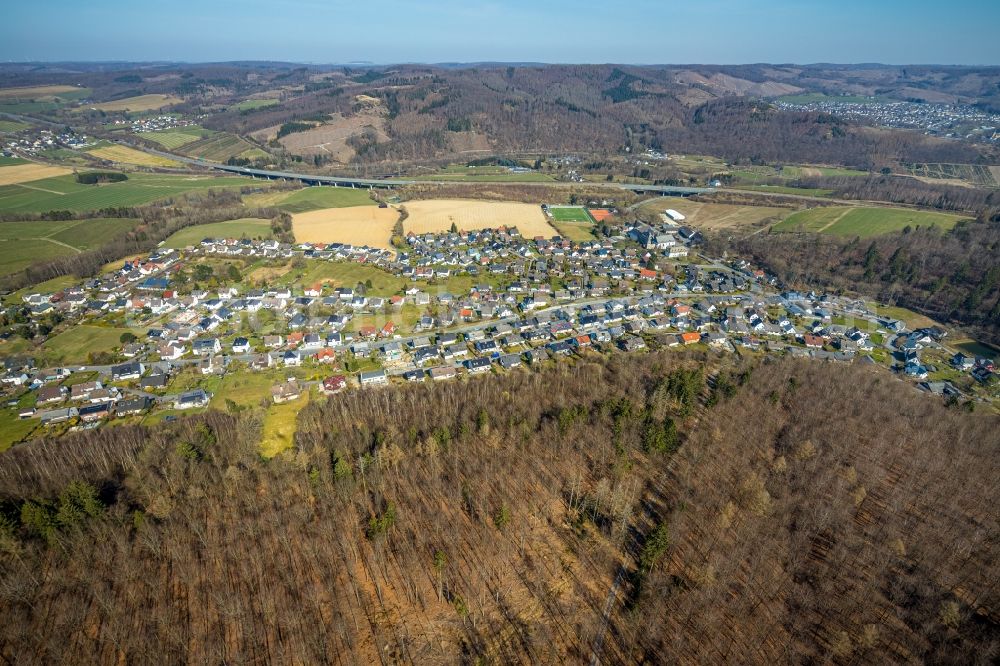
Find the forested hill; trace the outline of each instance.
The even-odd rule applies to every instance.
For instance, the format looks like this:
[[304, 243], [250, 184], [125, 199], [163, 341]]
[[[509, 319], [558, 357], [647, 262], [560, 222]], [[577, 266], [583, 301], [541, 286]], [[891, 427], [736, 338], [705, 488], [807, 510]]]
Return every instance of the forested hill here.
[[790, 360], [754, 362], [672, 353], [562, 363], [544, 371], [461, 382], [348, 393], [310, 404], [300, 415], [295, 449], [265, 463], [256, 454], [261, 422], [254, 409], [231, 415], [215, 412], [154, 428], [104, 428], [12, 450], [0, 457], [2, 512], [0, 579], [0, 654], [11, 663], [444, 663], [467, 662], [540, 663], [992, 663], [1000, 645], [998, 488], [1000, 424], [995, 416], [949, 408], [872, 368]]
[[[997, 163], [994, 147], [925, 136], [920, 131], [886, 130], [851, 123], [824, 112], [780, 110], [773, 101], [788, 94], [842, 96], [961, 104], [989, 111], [1000, 106], [1000, 68], [749, 65], [744, 66], [502, 65], [439, 67], [420, 65], [359, 68], [268, 63], [197, 64], [166, 64], [102, 67], [90, 65], [26, 66], [15, 64], [0, 66], [0, 86], [71, 84], [86, 87], [89, 101], [118, 99], [161, 93], [184, 101], [170, 110], [197, 117], [207, 129], [232, 132], [265, 143], [321, 126], [324, 130], [301, 137], [304, 146], [348, 139], [344, 154], [354, 163], [389, 163], [495, 152], [506, 154], [578, 152], [596, 156], [658, 150], [683, 154], [709, 154], [739, 163], [770, 162], [843, 165], [874, 170], [895, 163]], [[102, 121], [107, 118], [94, 111], [53, 119]]]

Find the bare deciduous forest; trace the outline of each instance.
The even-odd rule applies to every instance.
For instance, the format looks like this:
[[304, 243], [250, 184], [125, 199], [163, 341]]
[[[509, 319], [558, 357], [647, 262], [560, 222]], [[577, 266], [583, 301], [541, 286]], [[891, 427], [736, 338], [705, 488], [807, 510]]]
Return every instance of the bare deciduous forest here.
[[266, 462], [256, 454], [261, 418], [252, 409], [235, 416], [216, 412], [151, 429], [118, 426], [15, 449], [0, 457], [0, 494], [3, 498], [0, 652], [9, 663], [179, 662], [412, 663], [498, 662], [509, 663], [992, 663], [1000, 653], [997, 490], [998, 417], [947, 408], [873, 368], [794, 361], [736, 360], [685, 354], [653, 353], [565, 363], [546, 370], [464, 382], [354, 392], [311, 403], [300, 415], [295, 451]]

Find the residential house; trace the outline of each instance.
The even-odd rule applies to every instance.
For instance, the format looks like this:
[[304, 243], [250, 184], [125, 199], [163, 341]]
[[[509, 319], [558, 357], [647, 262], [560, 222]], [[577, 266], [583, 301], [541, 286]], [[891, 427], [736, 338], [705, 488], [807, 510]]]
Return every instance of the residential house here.
[[289, 378], [288, 380], [271, 388], [271, 393], [273, 401], [278, 404], [290, 401], [299, 398], [302, 392], [302, 388], [299, 382], [296, 378]]
[[37, 405], [43, 405], [61, 402], [66, 399], [70, 390], [63, 386], [51, 385], [41, 387], [38, 391], [36, 402]]
[[374, 385], [388, 384], [388, 377], [384, 370], [374, 370], [360, 373], [359, 379], [361, 386]]
[[179, 410], [204, 407], [208, 405], [210, 398], [207, 392], [199, 388], [182, 394], [177, 397], [174, 402], [174, 408]]
[[139, 362], [130, 362], [110, 367], [113, 381], [124, 381], [128, 380], [139, 379], [145, 371], [145, 366]]
[[347, 386], [347, 378], [343, 375], [336, 375], [324, 379], [321, 384], [321, 389], [325, 394], [330, 395], [340, 392]]

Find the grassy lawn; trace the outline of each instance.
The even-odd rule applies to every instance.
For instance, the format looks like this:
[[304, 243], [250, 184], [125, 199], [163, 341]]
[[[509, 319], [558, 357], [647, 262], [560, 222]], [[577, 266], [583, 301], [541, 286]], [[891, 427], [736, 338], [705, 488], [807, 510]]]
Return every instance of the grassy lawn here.
[[367, 189], [341, 187], [317, 186], [309, 187], [293, 192], [274, 203], [279, 209], [291, 213], [300, 213], [319, 209], [370, 205], [374, 205]]
[[593, 222], [583, 206], [577, 207], [552, 207], [550, 206], [548, 210], [552, 221], [557, 222]]
[[935, 226], [943, 230], [951, 229], [963, 217], [959, 215], [905, 209], [873, 207], [830, 207], [812, 209], [796, 212], [774, 227], [774, 231], [803, 231], [838, 235], [867, 237], [900, 231], [907, 227], [921, 227]]
[[592, 231], [594, 227], [591, 223], [581, 222], [574, 222], [552, 221], [550, 223], [553, 225], [562, 237], [567, 238], [573, 241], [586, 241], [595, 240]]
[[923, 315], [914, 312], [903, 307], [879, 305], [873, 309], [879, 317], [897, 319], [904, 322], [910, 330], [925, 327], [937, 326], [937, 322]]
[[386, 297], [398, 293], [411, 283], [407, 279], [394, 276], [376, 267], [357, 263], [328, 262], [310, 261], [304, 269], [293, 270], [277, 279], [275, 283], [287, 285], [298, 284], [307, 286], [320, 281], [335, 286], [356, 286], [359, 282], [364, 283], [371, 279], [372, 287], [367, 290], [368, 295]]
[[74, 250], [40, 239], [16, 241], [0, 240], [0, 275], [9, 275], [21, 271], [36, 262], [47, 261], [68, 254], [73, 254]]
[[21, 441], [35, 429], [41, 422], [37, 419], [19, 419], [17, 408], [4, 408], [0, 410], [0, 452], [5, 451], [14, 444]]
[[165, 247], [180, 248], [198, 244], [205, 238], [249, 238], [254, 239], [261, 238], [266, 239], [272, 237], [270, 221], [256, 218], [243, 218], [230, 221], [187, 227], [171, 235], [164, 243]]
[[[21, 302], [23, 296], [29, 295], [35, 293], [53, 293], [74, 285], [80, 281], [74, 276], [61, 276], [56, 278], [26, 287], [11, 294], [5, 299], [9, 302]], [[120, 262], [115, 263], [120, 265]]]
[[260, 451], [265, 458], [270, 458], [292, 447], [294, 435], [296, 430], [296, 418], [301, 409], [305, 407], [309, 400], [308, 393], [298, 399], [284, 404], [270, 406], [265, 416], [262, 432]]
[[83, 324], [72, 327], [48, 339], [40, 345], [39, 352], [48, 363], [87, 364], [89, 352], [109, 352], [114, 349], [121, 346], [120, 337], [123, 333], [130, 331], [140, 337], [145, 336], [146, 330], [138, 329], [104, 327]]
[[240, 177], [201, 177], [181, 175], [143, 174], [132, 173], [126, 182], [95, 185], [83, 185], [75, 182], [74, 176], [62, 176], [31, 182], [30, 186], [20, 185], [9, 185], [0, 187], [0, 211], [11, 212], [44, 212], [54, 210], [82, 211], [113, 207], [142, 205], [188, 192], [223, 187], [235, 188], [247, 186], [248, 180]]

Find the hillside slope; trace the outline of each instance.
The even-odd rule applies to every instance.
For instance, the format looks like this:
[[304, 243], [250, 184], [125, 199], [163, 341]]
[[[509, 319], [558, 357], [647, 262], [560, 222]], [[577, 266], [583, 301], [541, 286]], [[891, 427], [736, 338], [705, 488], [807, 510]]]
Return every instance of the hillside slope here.
[[509, 663], [615, 663], [990, 662], [1000, 645], [997, 524], [998, 418], [949, 410], [878, 371], [857, 367], [786, 361], [720, 367], [721, 359], [670, 354], [560, 364], [545, 371], [463, 382], [350, 393], [312, 404], [300, 414], [296, 451], [265, 463], [255, 453], [260, 421], [252, 410], [233, 416], [215, 412], [156, 429], [114, 428], [32, 445], [0, 456], [0, 494], [3, 498], [0, 655], [17, 663], [171, 662], [450, 663], [480, 660]]

